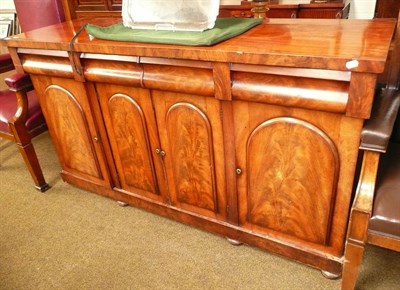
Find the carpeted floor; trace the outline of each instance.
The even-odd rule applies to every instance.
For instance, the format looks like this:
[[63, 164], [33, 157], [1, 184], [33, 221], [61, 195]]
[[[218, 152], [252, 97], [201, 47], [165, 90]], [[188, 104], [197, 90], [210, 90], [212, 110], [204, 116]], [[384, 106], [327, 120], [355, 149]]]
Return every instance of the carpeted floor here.
[[[321, 275], [320, 271], [306, 266], [248, 246], [232, 246], [223, 238], [146, 212], [132, 207], [121, 207], [113, 200], [77, 189], [63, 182], [58, 175], [60, 168], [49, 137], [46, 132], [35, 139], [34, 143], [46, 178], [52, 188], [45, 193], [40, 193], [33, 188], [31, 179], [14, 144], [0, 139], [0, 289], [19, 289], [23, 290], [48, 289], [196, 289], [340, 289], [340, 280], [328, 280]], [[368, 246], [358, 281], [358, 289], [400, 289], [400, 253]]]

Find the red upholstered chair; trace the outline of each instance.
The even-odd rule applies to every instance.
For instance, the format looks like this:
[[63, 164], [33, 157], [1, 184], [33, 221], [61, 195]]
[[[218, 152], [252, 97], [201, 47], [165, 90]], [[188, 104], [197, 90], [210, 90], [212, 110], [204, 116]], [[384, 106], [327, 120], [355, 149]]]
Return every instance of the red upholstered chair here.
[[400, 252], [400, 114], [399, 110], [400, 102], [400, 14], [394, 41], [394, 48], [391, 54], [387, 85], [376, 97], [371, 118], [366, 123], [362, 133], [361, 148], [363, 152], [363, 161], [355, 198], [351, 210], [347, 236], [342, 277], [342, 290], [355, 289], [359, 267], [362, 261], [365, 244], [370, 244]]
[[[19, 150], [30, 173], [37, 189], [43, 192], [48, 188], [48, 184], [46, 183], [35, 152], [31, 139], [47, 129], [39, 104], [28, 75], [24, 74], [14, 74], [5, 79], [5, 81], [9, 87], [9, 90], [0, 91], [0, 138], [4, 138], [16, 142]], [[14, 0], [15, 7], [22, 31], [24, 32], [49, 25], [62, 22], [65, 18], [61, 0]], [[0, 56], [0, 73], [12, 70], [14, 68], [9, 54], [4, 54]]]
[[65, 21], [65, 16], [62, 4], [62, 0], [14, 0], [15, 7], [22, 32], [26, 32], [32, 30], [46, 26], [58, 23]]

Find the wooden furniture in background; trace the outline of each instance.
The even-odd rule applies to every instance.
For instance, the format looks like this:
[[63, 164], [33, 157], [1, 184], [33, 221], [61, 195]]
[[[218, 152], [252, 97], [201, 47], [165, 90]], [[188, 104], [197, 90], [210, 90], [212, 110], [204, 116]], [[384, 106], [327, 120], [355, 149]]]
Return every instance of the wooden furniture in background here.
[[[218, 17], [224, 18], [225, 17], [248, 18], [253, 18], [253, 13], [251, 10], [253, 6], [250, 4], [243, 4], [241, 5], [221, 5], [220, 8]], [[266, 18], [296, 18], [297, 12], [300, 5], [288, 5], [267, 4], [268, 10], [266, 13]]]
[[[345, 6], [345, 4], [336, 2], [317, 4], [278, 4], [277, 1], [272, 1], [266, 6], [271, 10], [267, 12], [267, 18], [296, 18], [300, 12], [300, 18], [347, 18], [348, 12], [350, 5]], [[79, 18], [113, 17], [121, 17], [122, 0], [62, 0], [67, 20]], [[220, 5], [220, 17], [241, 17], [248, 18], [253, 16], [251, 10], [253, 4], [249, 1], [242, 1], [240, 5]]]
[[[345, 5], [345, 3], [333, 2], [331, 3], [300, 4], [268, 4], [265, 6], [269, 9], [266, 14], [266, 18], [320, 18], [325, 19], [344, 18], [348, 18], [350, 8], [350, 4]], [[253, 16], [252, 10], [253, 4], [250, 2], [242, 2], [242, 5], [220, 5], [220, 13], [218, 17], [238, 17], [249, 18]]]
[[122, 0], [62, 0], [67, 21], [68, 20], [79, 18], [109, 17], [121, 17], [122, 4]]
[[[47, 130], [47, 127], [36, 94], [33, 89], [29, 76], [25, 74], [9, 75], [5, 80], [10, 90], [0, 91], [0, 137], [10, 140], [15, 142], [34, 181], [36, 188], [41, 191], [46, 191], [49, 187], [45, 180], [34, 148], [31, 140], [38, 135]], [[56, 0], [37, 1], [19, 0], [14, 0], [16, 10], [22, 31], [26, 32], [49, 25], [62, 22], [65, 20], [62, 6], [60, 1]], [[9, 53], [0, 56], [0, 72], [10, 71], [14, 69]]]
[[222, 5], [224, 6], [220, 6], [219, 13], [218, 17], [223, 18], [235, 17], [236, 18], [252, 18], [253, 14], [251, 10], [251, 5]]
[[[396, 36], [394, 40], [394, 47], [390, 61], [386, 87], [379, 91], [374, 105], [371, 119], [367, 121], [362, 133], [361, 146], [363, 153], [363, 159], [361, 172], [356, 194], [351, 210], [348, 234], [346, 244], [345, 257], [342, 279], [342, 289], [349, 290], [354, 289], [362, 259], [364, 248], [366, 243], [400, 252], [400, 116], [399, 112], [400, 100], [400, 16], [399, 14]], [[397, 117], [397, 126], [394, 125]]]
[[[361, 131], [364, 120], [369, 118], [377, 75], [383, 72], [395, 23], [392, 19], [346, 21], [305, 19], [272, 19], [241, 35], [210, 47], [199, 47], [111, 41], [93, 39], [83, 30], [71, 49], [69, 42], [86, 21], [79, 19], [30, 32], [7, 40], [17, 70], [30, 74], [39, 97], [62, 168], [61, 177], [68, 183], [214, 233], [288, 257], [336, 275], [341, 275], [343, 251]], [[106, 26], [121, 21], [116, 18], [92, 19], [94, 24]]]
[[377, 0], [376, 4], [375, 15], [376, 18], [396, 18], [399, 12], [400, 6], [400, 1], [396, 0]]
[[299, 4], [299, 8], [297, 14], [297, 18], [318, 18], [323, 19], [338, 18], [336, 19], [344, 18], [348, 18], [350, 8], [350, 4], [345, 5], [343, 2], [331, 2], [329, 3], [319, 3], [303, 4]]

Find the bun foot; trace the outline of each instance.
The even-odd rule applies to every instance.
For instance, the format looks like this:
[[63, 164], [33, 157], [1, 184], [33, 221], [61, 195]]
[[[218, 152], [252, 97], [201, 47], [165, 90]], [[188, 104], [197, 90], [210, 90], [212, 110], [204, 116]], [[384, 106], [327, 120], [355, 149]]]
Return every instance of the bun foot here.
[[237, 246], [242, 245], [242, 242], [241, 242], [237, 240], [226, 237], [227, 241], [232, 245]]
[[339, 274], [335, 274], [327, 271], [321, 270], [322, 275], [326, 278], [331, 279], [329, 280], [334, 280], [339, 278], [342, 276]]
[[122, 207], [128, 206], [128, 203], [121, 201], [117, 201], [117, 204]]

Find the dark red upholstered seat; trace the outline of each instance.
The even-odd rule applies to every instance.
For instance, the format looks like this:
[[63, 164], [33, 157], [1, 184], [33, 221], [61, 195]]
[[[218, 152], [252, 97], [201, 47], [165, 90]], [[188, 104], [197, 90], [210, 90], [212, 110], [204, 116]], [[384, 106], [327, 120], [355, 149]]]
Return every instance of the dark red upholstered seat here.
[[58, 23], [65, 21], [65, 16], [62, 4], [62, 0], [42, 0], [38, 1], [26, 0], [14, 0], [14, 2], [18, 17], [20, 26], [22, 31], [25, 32], [39, 28]]
[[[14, 116], [17, 109], [17, 100], [14, 92], [8, 91], [0, 91], [0, 102], [1, 106], [0, 113], [0, 131], [12, 133], [9, 126], [8, 120]], [[39, 126], [45, 122], [44, 118], [39, 105], [37, 97], [34, 91], [27, 92], [28, 98], [29, 110], [29, 114], [28, 118], [25, 123], [28, 131], [31, 131]]]

